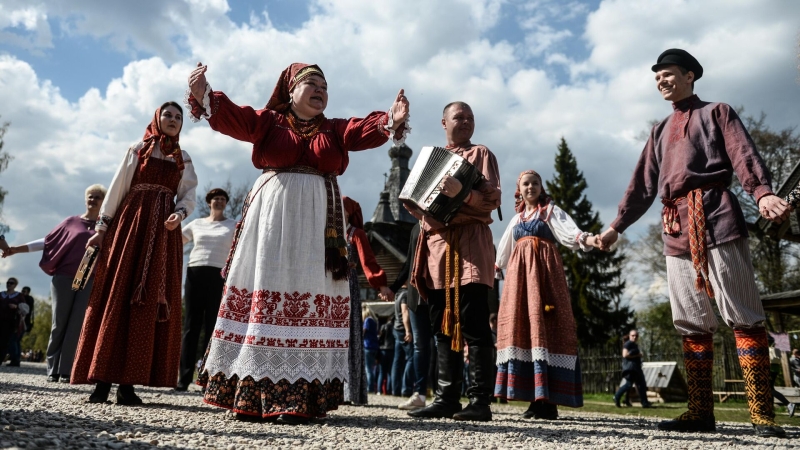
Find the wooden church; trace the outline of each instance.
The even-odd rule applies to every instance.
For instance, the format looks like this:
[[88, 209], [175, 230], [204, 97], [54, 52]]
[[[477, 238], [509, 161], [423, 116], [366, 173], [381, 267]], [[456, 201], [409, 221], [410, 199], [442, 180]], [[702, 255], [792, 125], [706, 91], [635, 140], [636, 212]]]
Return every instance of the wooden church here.
[[[391, 160], [391, 168], [376, 208], [370, 220], [364, 224], [369, 241], [378, 263], [387, 275], [387, 280], [390, 285], [395, 281], [406, 259], [411, 229], [417, 221], [403, 206], [399, 199], [399, 195], [409, 175], [409, 161], [414, 152], [406, 144], [390, 147], [388, 154]], [[359, 267], [359, 285], [361, 289], [362, 301], [374, 301], [378, 300], [377, 292], [369, 285], [361, 269]]]

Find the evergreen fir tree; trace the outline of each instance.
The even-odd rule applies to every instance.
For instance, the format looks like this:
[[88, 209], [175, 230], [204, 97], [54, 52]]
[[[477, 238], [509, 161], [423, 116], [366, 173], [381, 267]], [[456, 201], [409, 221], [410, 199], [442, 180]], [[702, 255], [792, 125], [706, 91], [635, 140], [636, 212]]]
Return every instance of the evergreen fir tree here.
[[[592, 251], [587, 253], [581, 251], [575, 252], [563, 246], [559, 246], [569, 287], [573, 312], [576, 322], [579, 341], [584, 347], [596, 344], [604, 344], [615, 340], [632, 326], [633, 314], [628, 307], [620, 304], [622, 293], [626, 284], [621, 277], [624, 256], [615, 252]], [[546, 181], [546, 189], [556, 205], [569, 214], [581, 230], [597, 234], [602, 232], [603, 225], [584, 193], [587, 187], [586, 181], [563, 136], [555, 159], [555, 172], [552, 181]]]

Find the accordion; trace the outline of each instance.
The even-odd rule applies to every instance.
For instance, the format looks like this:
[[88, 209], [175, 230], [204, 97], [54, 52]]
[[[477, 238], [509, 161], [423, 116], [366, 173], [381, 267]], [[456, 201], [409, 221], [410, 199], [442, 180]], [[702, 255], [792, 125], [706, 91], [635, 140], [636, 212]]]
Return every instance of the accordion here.
[[[475, 184], [484, 177], [482, 173], [462, 157], [441, 147], [423, 147], [415, 164], [412, 169], [398, 198], [405, 203], [417, 207], [425, 214], [442, 223], [447, 224], [455, 215]], [[446, 174], [460, 181], [462, 185], [461, 191], [453, 197], [449, 197], [441, 193], [439, 185]]]
[[86, 249], [84, 256], [81, 261], [77, 272], [72, 284], [72, 291], [79, 291], [83, 289], [90, 278], [100, 252], [98, 246], [91, 246]]

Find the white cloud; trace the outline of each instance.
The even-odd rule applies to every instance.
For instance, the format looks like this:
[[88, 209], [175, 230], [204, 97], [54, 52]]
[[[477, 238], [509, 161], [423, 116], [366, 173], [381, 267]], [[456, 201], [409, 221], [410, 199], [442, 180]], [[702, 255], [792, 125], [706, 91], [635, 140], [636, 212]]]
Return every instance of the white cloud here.
[[[589, 182], [588, 197], [609, 224], [643, 144], [635, 139], [651, 119], [664, 117], [672, 110], [655, 92], [650, 66], [663, 49], [680, 45], [695, 54], [707, 70], [697, 86], [701, 98], [746, 106], [749, 112], [765, 111], [772, 125], [782, 127], [800, 123], [800, 87], [796, 83], [796, 51], [800, 5], [724, 1], [668, 2], [605, 1], [589, 15], [580, 2], [554, 11], [559, 2], [536, 3], [543, 17], [526, 31], [533, 34], [549, 28], [555, 35], [538, 51], [547, 57], [540, 67], [517, 52], [525, 40], [492, 41], [488, 36], [505, 11], [518, 12], [518, 3], [497, 1], [474, 2], [465, 0], [378, 2], [320, 0], [312, 4], [310, 19], [293, 31], [273, 28], [268, 13], [237, 26], [225, 15], [229, 8], [225, 1], [146, 2], [100, 6], [84, 0], [75, 2], [41, 2], [31, 7], [70, 34], [81, 34], [108, 40], [125, 52], [156, 55], [147, 59], [133, 58], [108, 85], [90, 89], [75, 103], [61, 97], [57, 80], [41, 80], [28, 63], [14, 56], [0, 56], [0, 90], [3, 94], [2, 119], [12, 121], [4, 147], [16, 157], [0, 183], [8, 192], [4, 213], [17, 243], [40, 237], [67, 215], [81, 213], [83, 188], [95, 182], [108, 183], [126, 147], [140, 137], [155, 108], [165, 100], [182, 100], [187, 75], [198, 59], [209, 65], [208, 81], [237, 103], [263, 107], [281, 70], [293, 61], [316, 62], [324, 69], [330, 85], [329, 117], [345, 117], [388, 108], [398, 89], [404, 87], [412, 103], [412, 148], [444, 142], [439, 122], [443, 105], [457, 99], [471, 103], [477, 116], [476, 142], [487, 144], [497, 155], [503, 178], [505, 216], [511, 215], [513, 184], [520, 170], [533, 167], [549, 179], [558, 140], [565, 136]], [[248, 146], [209, 130], [208, 124], [185, 123], [180, 142], [195, 160], [201, 185], [257, 178]], [[370, 217], [389, 166], [385, 148], [351, 154], [351, 166], [341, 180], [343, 192], [357, 199]], [[36, 281], [35, 290], [44, 292], [48, 280], [36, 267], [37, 255], [22, 255], [0, 261], [0, 272]], [[561, 39], [578, 39], [567, 35], [563, 21], [585, 17], [587, 23], [580, 38], [590, 51], [588, 58], [575, 57], [558, 45]], [[547, 70], [550, 63], [565, 67], [571, 75], [568, 83], [560, 82]], [[0, 34], [19, 29], [0, 21]], [[498, 240], [505, 223], [492, 226]], [[642, 223], [657, 219], [655, 207]]]

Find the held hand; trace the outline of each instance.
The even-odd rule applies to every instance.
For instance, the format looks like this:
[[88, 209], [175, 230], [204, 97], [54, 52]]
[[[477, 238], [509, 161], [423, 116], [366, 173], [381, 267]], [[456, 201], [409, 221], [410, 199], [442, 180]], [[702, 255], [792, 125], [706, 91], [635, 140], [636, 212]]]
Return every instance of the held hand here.
[[102, 249], [102, 245], [104, 237], [106, 233], [105, 231], [97, 231], [96, 234], [89, 239], [86, 245], [86, 249], [92, 246], [96, 246], [99, 248], [97, 249]]
[[404, 89], [401, 89], [398, 94], [390, 110], [393, 112], [393, 124], [392, 129], [395, 130], [408, 118], [410, 106], [407, 98], [404, 94]]
[[789, 204], [775, 195], [766, 195], [759, 200], [758, 205], [761, 216], [768, 220], [770, 220], [779, 224], [788, 218], [789, 212], [790, 214]]
[[379, 290], [380, 291], [379, 296], [379, 298], [383, 301], [389, 302], [393, 302], [395, 297], [395, 294], [386, 286], [381, 286]]
[[188, 78], [188, 83], [193, 97], [202, 105], [206, 87], [206, 80], [205, 73], [207, 70], [207, 65], [202, 65], [202, 63], [198, 62], [196, 67], [190, 74]]
[[586, 246], [588, 247], [592, 247], [601, 250], [603, 250], [602, 243], [600, 236], [589, 236], [586, 240]]
[[7, 242], [4, 238], [0, 238], [0, 251], [1, 251], [5, 252], [9, 250], [9, 246]]
[[15, 246], [11, 247], [7, 247], [7, 248], [3, 250], [2, 257], [5, 258], [11, 256], [15, 255], [13, 254], [23, 253], [23, 247], [25, 246]]
[[599, 239], [600, 241], [598, 248], [605, 251], [610, 251], [610, 247], [618, 240], [619, 233], [614, 229], [609, 227], [605, 232], [603, 232]]
[[451, 198], [455, 196], [461, 191], [462, 187], [462, 183], [458, 180], [446, 174], [439, 186], [443, 195]]
[[176, 213], [172, 213], [164, 223], [166, 229], [169, 231], [175, 230], [180, 224], [182, 219], [180, 215]]
[[404, 337], [404, 342], [412, 342], [413, 338], [413, 337], [411, 333], [407, 331]]

